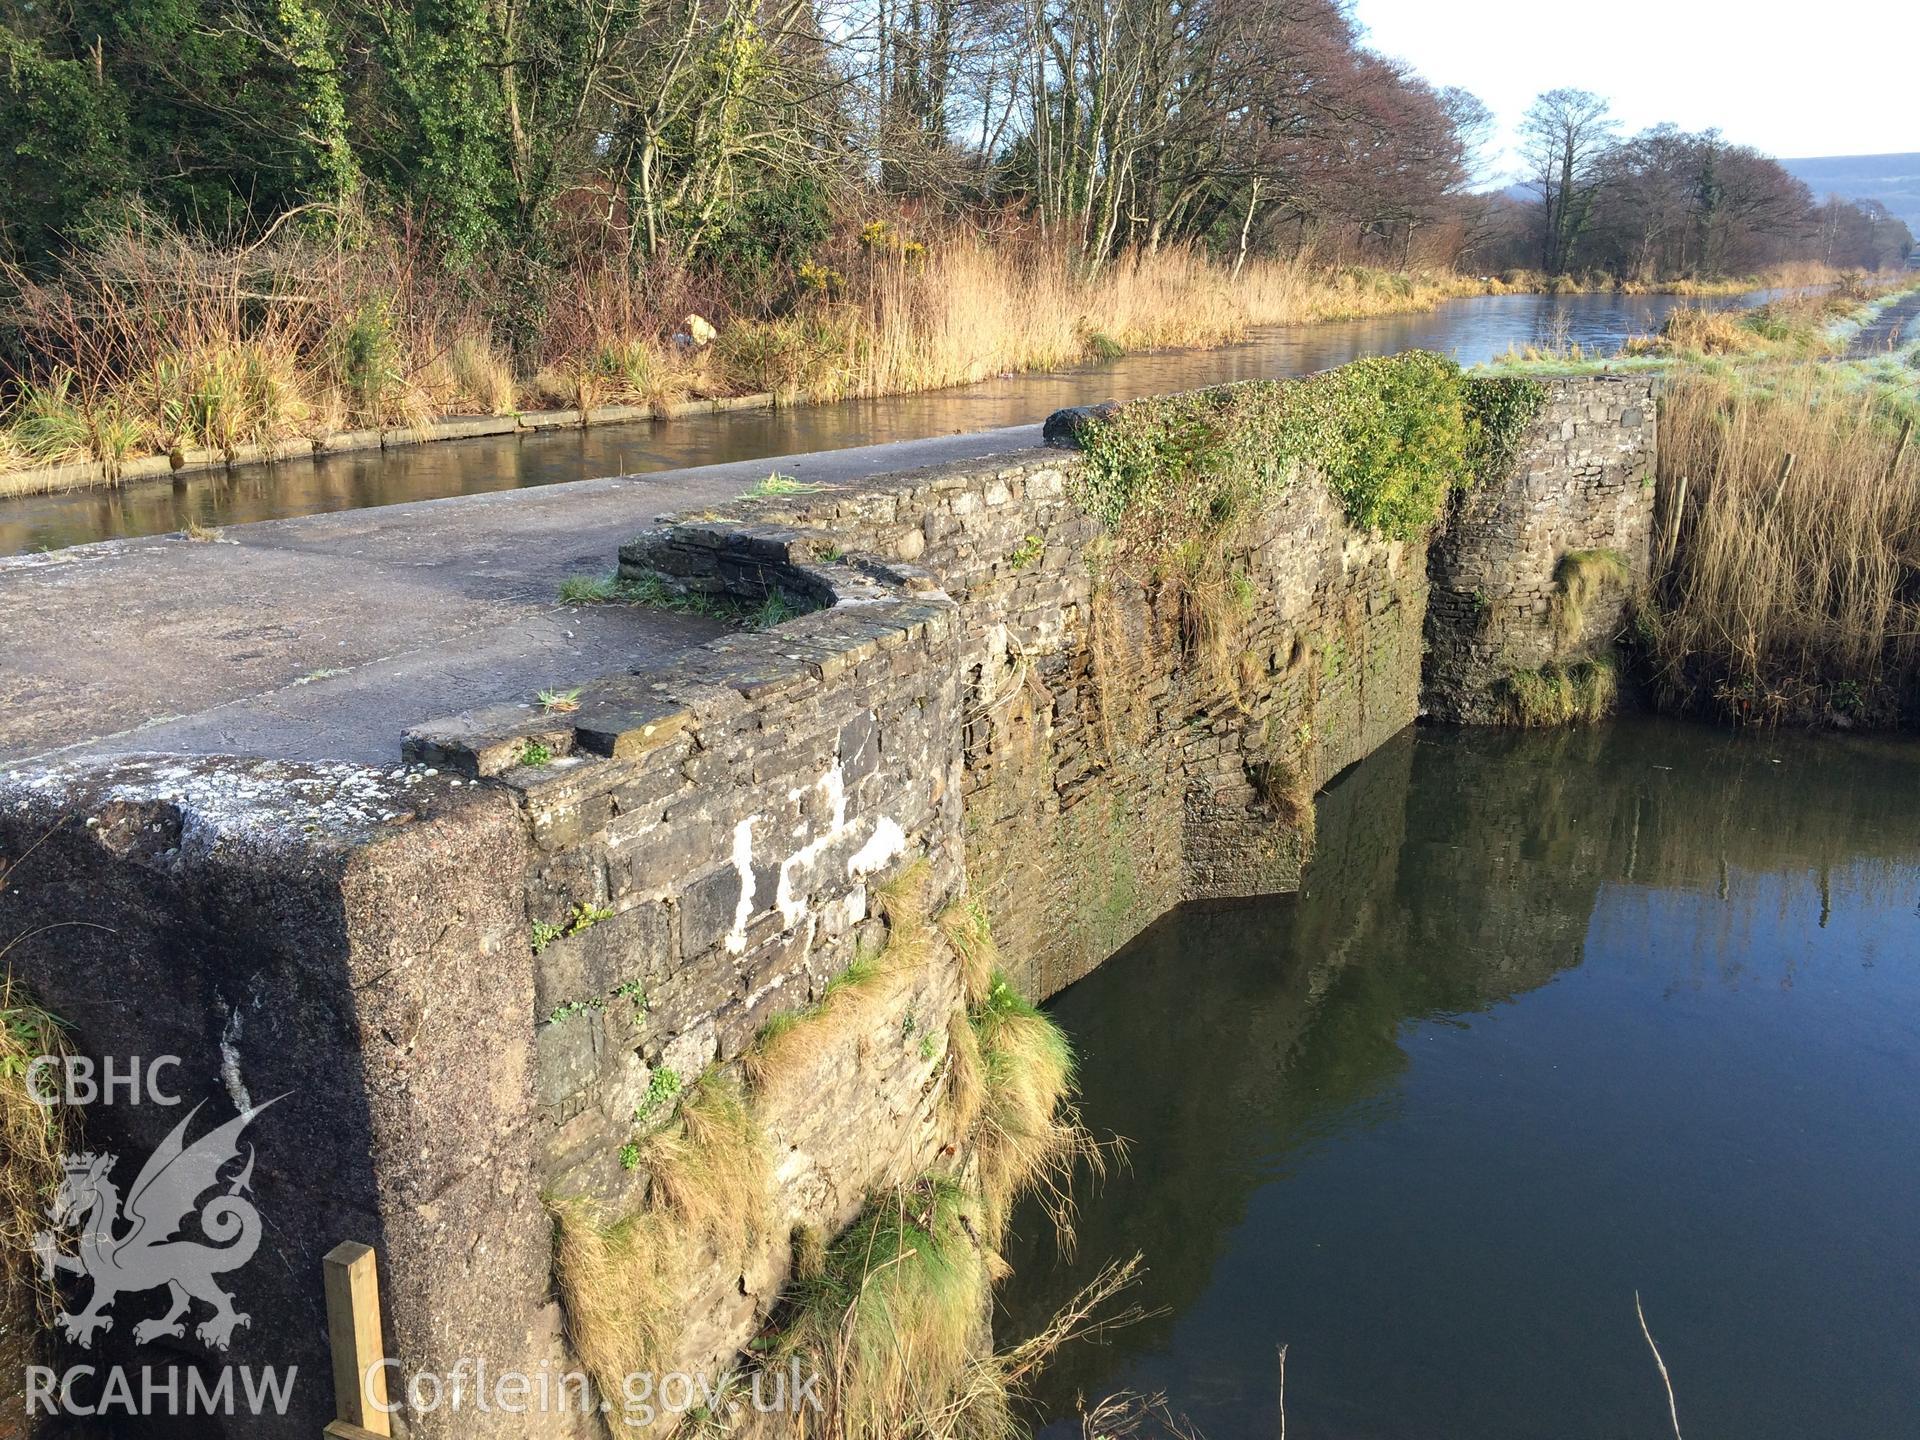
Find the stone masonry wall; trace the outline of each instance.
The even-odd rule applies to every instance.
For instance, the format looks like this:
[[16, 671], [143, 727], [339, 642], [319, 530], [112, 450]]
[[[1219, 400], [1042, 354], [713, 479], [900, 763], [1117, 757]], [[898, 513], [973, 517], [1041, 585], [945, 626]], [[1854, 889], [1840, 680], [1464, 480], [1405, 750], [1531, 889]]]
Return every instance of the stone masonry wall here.
[[[1648, 579], [1656, 445], [1656, 379], [1648, 374], [1548, 380], [1546, 406], [1519, 450], [1507, 484], [1457, 493], [1441, 534], [1433, 540], [1424, 711], [1436, 719], [1485, 724], [1500, 719], [1502, 683], [1513, 673], [1605, 651], [1621, 628], [1629, 594]], [[1569, 553], [1598, 548], [1615, 551], [1629, 573], [1586, 607], [1579, 633], [1563, 643], [1553, 622], [1559, 564]]]
[[[1421, 699], [1424, 636], [1429, 708], [1478, 719], [1503, 667], [1534, 663], [1554, 565], [1566, 549], [1616, 545], [1645, 565], [1640, 480], [1652, 453], [1651, 391], [1643, 381], [1558, 383], [1506, 486], [1466, 498], [1431, 549], [1356, 534], [1322, 483], [1304, 475], [1271, 506], [1207, 596], [1159, 583], [1072, 502], [1077, 452], [1041, 450], [672, 517], [619, 550], [622, 573], [746, 602], [777, 593], [807, 611], [765, 632], [729, 634], [657, 670], [586, 680], [570, 714], [506, 706], [421, 727], [394, 771], [223, 759], [77, 762], [0, 783], [0, 936], [25, 935], [8, 960], [90, 1054], [181, 1054], [189, 1093], [219, 1115], [284, 1094], [253, 1126], [258, 1202], [280, 1237], [240, 1284], [256, 1319], [225, 1358], [178, 1345], [182, 1363], [300, 1363], [303, 1377], [285, 1421], [243, 1421], [232, 1435], [313, 1434], [330, 1410], [317, 1258], [342, 1238], [374, 1243], [381, 1256], [390, 1352], [407, 1372], [481, 1355], [494, 1371], [569, 1363], [551, 1277], [551, 1200], [585, 1199], [611, 1218], [645, 1201], [652, 1178], [620, 1155], [655, 1096], [738, 1061], [769, 1018], [817, 1002], [829, 981], [884, 940], [875, 887], [922, 860], [933, 908], [969, 890], [985, 902], [1012, 979], [1036, 999], [1068, 985], [1181, 900], [1293, 888], [1306, 855], [1302, 799], [1412, 721]], [[785, 1283], [793, 1224], [836, 1232], [874, 1190], [919, 1173], [964, 1138], [945, 1132], [945, 1020], [962, 1004], [957, 966], [936, 963], [783, 1092], [758, 1097], [773, 1169], [770, 1225], [744, 1260], [702, 1256], [679, 1349], [680, 1368], [719, 1374], [751, 1336]], [[587, 1435], [597, 1420], [468, 1412], [410, 1417], [412, 1436]], [[145, 1154], [178, 1115], [105, 1113], [89, 1143]]]
[[[537, 946], [532, 957], [536, 1168], [544, 1194], [591, 1202], [611, 1220], [644, 1201], [651, 1177], [620, 1158], [643, 1116], [711, 1067], [733, 1068], [775, 1014], [806, 1010], [857, 957], [884, 944], [872, 886], [919, 858], [929, 862], [928, 894], [936, 905], [962, 887], [959, 676], [954, 603], [912, 565], [840, 561], [835, 550], [795, 531], [763, 527], [684, 536], [732, 594], [759, 599], [772, 589], [817, 608], [769, 632], [726, 636], [658, 671], [605, 678], [583, 687], [577, 711], [547, 718], [515, 708], [420, 728], [406, 742], [411, 757], [486, 778], [515, 794], [532, 840], [524, 899]], [[760, 1117], [775, 1168], [770, 1224], [743, 1264], [710, 1249], [699, 1263], [675, 1368], [694, 1374], [722, 1375], [785, 1287], [795, 1224], [832, 1234], [853, 1220], [870, 1191], [921, 1174], [953, 1138], [941, 1129], [947, 1019], [962, 1003], [956, 965], [919, 971], [892, 1009], [788, 1091], [760, 1097]], [[529, 742], [547, 747], [546, 764], [522, 764]]]
[[[508, 795], [419, 770], [181, 757], [130, 758], [8, 773], [0, 806], [0, 929], [13, 975], [68, 1025], [72, 1045], [97, 1064], [178, 1056], [164, 1083], [179, 1105], [118, 1097], [86, 1107], [79, 1146], [118, 1157], [109, 1174], [122, 1199], [166, 1135], [199, 1105], [189, 1142], [253, 1105], [262, 1111], [244, 1134], [264, 1237], [253, 1261], [217, 1278], [250, 1320], [218, 1351], [192, 1334], [210, 1312], [197, 1304], [182, 1335], [142, 1341], [136, 1327], [166, 1310], [165, 1290], [121, 1292], [91, 1348], [62, 1347], [51, 1364], [167, 1371], [213, 1373], [222, 1364], [297, 1370], [288, 1413], [228, 1422], [227, 1434], [310, 1438], [333, 1416], [320, 1259], [342, 1240], [379, 1249], [389, 1352], [440, 1374], [469, 1354], [520, 1360], [538, 1348], [550, 1247], [533, 1156], [532, 977], [522, 894], [493, 877], [523, 875], [533, 852]], [[117, 1419], [112, 1434], [197, 1437], [220, 1433], [217, 1420]]]
[[1203, 673], [1187, 652], [1178, 600], [1146, 585], [1067, 494], [1078, 453], [1043, 451], [867, 482], [862, 488], [741, 500], [720, 514], [677, 520], [621, 550], [623, 576], [657, 575], [697, 592], [757, 596], [726, 546], [792, 527], [820, 546], [914, 562], [935, 577], [955, 602], [963, 707], [966, 859], [1017, 983], [1036, 996], [1051, 994], [1090, 970], [1165, 910], [1187, 898], [1255, 893], [1297, 885], [1301, 840], [1255, 793], [1262, 766], [1302, 774], [1309, 792], [1413, 720], [1417, 706], [1426, 579], [1424, 546], [1374, 540], [1352, 531], [1322, 482], [1305, 476], [1270, 509], [1244, 553], [1225, 676]]

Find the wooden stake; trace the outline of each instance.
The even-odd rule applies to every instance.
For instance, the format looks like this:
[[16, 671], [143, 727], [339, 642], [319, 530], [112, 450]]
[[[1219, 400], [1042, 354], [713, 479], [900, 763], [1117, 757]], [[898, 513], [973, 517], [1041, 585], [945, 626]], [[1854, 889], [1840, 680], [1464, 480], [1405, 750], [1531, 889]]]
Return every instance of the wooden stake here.
[[1688, 491], [1688, 477], [1683, 475], [1679, 479], [1673, 498], [1667, 525], [1662, 566], [1662, 571], [1671, 568], [1676, 551]]
[[391, 1437], [390, 1417], [385, 1409], [387, 1394], [375, 1251], [362, 1243], [344, 1242], [324, 1256], [323, 1267], [337, 1419], [325, 1432], [336, 1440], [360, 1440], [361, 1436]]

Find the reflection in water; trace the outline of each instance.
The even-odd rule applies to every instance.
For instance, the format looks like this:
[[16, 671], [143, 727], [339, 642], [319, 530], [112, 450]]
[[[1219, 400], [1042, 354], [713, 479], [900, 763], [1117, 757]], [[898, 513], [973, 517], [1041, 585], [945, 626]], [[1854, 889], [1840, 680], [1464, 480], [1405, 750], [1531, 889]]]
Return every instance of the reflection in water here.
[[1142, 1300], [1168, 1314], [1063, 1355], [1041, 1398], [1054, 1415], [1071, 1414], [1075, 1395], [1161, 1389], [1213, 1440], [1275, 1434], [1275, 1345], [1288, 1343], [1288, 1434], [1298, 1437], [1602, 1437], [1665, 1433], [1665, 1399], [1632, 1309], [1638, 1288], [1675, 1380], [1686, 1433], [1765, 1438], [1910, 1434], [1920, 1406], [1920, 1152], [1920, 749], [1884, 743], [1732, 740], [1701, 728], [1639, 719], [1567, 736], [1412, 730], [1346, 775], [1322, 801], [1322, 849], [1301, 896], [1172, 915], [1054, 1005], [1082, 1052], [1086, 1119], [1134, 1141], [1132, 1167], [1083, 1197], [1078, 1262], [1060, 1264], [1040, 1215], [1021, 1214], [1000, 1328], [1024, 1334], [1105, 1259], [1143, 1251], [1151, 1271]]
[[1241, 346], [1129, 356], [1108, 365], [1006, 377], [960, 389], [774, 412], [694, 416], [659, 425], [645, 423], [348, 453], [318, 460], [185, 474], [174, 483], [153, 482], [0, 503], [0, 554], [182, 529], [191, 521], [217, 525], [716, 463], [978, 431], [1039, 421], [1060, 406], [1178, 391], [1227, 381], [1305, 373], [1366, 355], [1426, 347], [1474, 364], [1517, 346], [1572, 342], [1611, 353], [1627, 335], [1651, 330], [1676, 303], [1673, 298], [1607, 295], [1551, 297], [1518, 295], [1453, 301], [1425, 314], [1276, 328]]

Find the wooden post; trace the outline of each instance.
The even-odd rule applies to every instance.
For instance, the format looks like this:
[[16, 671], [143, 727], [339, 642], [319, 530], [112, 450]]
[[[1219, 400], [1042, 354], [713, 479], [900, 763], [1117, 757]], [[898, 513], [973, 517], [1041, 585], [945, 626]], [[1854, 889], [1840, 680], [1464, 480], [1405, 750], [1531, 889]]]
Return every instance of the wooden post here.
[[384, 1409], [387, 1399], [382, 1332], [375, 1253], [371, 1247], [355, 1242], [342, 1242], [324, 1257], [323, 1267], [337, 1419], [324, 1433], [335, 1440], [360, 1440], [364, 1437], [391, 1437], [390, 1417]]

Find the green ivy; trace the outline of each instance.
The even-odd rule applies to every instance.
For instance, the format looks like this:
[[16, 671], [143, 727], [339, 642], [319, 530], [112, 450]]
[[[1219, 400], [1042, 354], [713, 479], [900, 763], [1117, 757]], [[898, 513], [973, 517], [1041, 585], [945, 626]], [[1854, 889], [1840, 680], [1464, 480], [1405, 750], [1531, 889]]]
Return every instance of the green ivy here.
[[1450, 490], [1503, 471], [1545, 396], [1536, 380], [1465, 376], [1452, 360], [1419, 350], [1393, 357], [1366, 359], [1293, 382], [1260, 381], [1132, 403], [1080, 434], [1087, 461], [1074, 482], [1079, 503], [1110, 529], [1140, 532], [1152, 548], [1173, 549], [1225, 528], [1282, 491], [1304, 467], [1317, 471], [1340, 501], [1351, 524], [1389, 536], [1412, 539], [1437, 520]]
[[1545, 404], [1546, 388], [1540, 381], [1521, 377], [1469, 375], [1462, 378], [1462, 395], [1472, 427], [1467, 455], [1469, 470], [1474, 483], [1486, 484], [1504, 479], [1513, 466], [1520, 441]]

